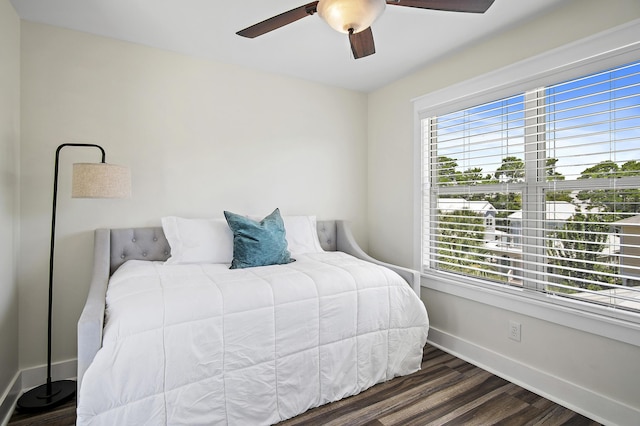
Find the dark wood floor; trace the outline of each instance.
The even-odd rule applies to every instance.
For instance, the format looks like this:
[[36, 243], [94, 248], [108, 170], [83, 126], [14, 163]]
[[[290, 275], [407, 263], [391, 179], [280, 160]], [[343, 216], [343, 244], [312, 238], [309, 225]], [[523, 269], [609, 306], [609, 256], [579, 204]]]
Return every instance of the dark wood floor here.
[[12, 426], [45, 425], [50, 426], [66, 426], [75, 425], [76, 417], [76, 401], [74, 399], [48, 413], [30, 414], [26, 414], [14, 412], [7, 426], [11, 425]]
[[[308, 425], [364, 426], [487, 425], [600, 425], [591, 420], [431, 346], [427, 345], [424, 351], [422, 369], [416, 373], [380, 384], [358, 395], [314, 409], [279, 424], [279, 426]], [[75, 400], [53, 412], [37, 415], [14, 414], [7, 426], [47, 425], [52, 426], [67, 426], [75, 424]]]

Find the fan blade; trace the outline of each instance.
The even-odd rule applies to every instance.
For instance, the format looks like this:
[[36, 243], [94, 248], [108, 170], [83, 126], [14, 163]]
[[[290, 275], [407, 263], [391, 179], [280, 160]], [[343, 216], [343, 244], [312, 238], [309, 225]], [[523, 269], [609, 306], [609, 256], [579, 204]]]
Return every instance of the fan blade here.
[[393, 5], [437, 10], [446, 11], [476, 13], [484, 13], [494, 2], [494, 0], [387, 0], [386, 4]]
[[294, 22], [305, 17], [316, 13], [318, 1], [313, 2], [288, 11], [263, 21], [237, 32], [236, 34], [248, 38], [254, 38]]
[[355, 59], [357, 59], [371, 55], [375, 53], [375, 48], [373, 36], [371, 28], [370, 27], [358, 33], [354, 33], [352, 29], [349, 32], [349, 38], [353, 55]]

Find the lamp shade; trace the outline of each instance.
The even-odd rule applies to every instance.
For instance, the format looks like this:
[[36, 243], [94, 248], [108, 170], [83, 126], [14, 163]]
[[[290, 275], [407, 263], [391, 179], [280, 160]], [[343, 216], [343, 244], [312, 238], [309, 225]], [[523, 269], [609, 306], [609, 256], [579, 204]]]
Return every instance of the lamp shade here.
[[354, 33], [360, 32], [370, 27], [373, 22], [381, 15], [386, 6], [386, 0], [320, 0], [317, 6], [317, 11], [321, 18], [337, 31], [344, 33], [348, 33], [352, 29]]
[[72, 182], [72, 198], [127, 198], [131, 197], [131, 179], [130, 170], [126, 167], [104, 163], [77, 163], [73, 165]]

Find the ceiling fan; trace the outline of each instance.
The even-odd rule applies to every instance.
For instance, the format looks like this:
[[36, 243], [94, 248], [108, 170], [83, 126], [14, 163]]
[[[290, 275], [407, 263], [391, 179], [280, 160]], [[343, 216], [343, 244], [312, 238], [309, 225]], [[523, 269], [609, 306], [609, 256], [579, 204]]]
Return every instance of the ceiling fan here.
[[351, 49], [355, 59], [365, 57], [375, 53], [374, 39], [370, 26], [382, 13], [387, 5], [401, 6], [444, 11], [476, 13], [483, 13], [493, 4], [494, 0], [318, 0], [293, 9], [263, 21], [235, 33], [246, 38], [254, 38], [313, 14], [317, 13], [335, 30], [349, 35]]

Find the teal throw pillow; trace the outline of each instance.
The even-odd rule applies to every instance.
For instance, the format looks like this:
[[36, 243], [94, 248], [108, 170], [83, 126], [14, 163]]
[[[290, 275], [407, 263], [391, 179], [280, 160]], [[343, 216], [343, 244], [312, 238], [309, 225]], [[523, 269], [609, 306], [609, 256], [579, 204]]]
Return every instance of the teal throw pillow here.
[[233, 234], [233, 258], [230, 269], [235, 269], [289, 263], [293, 261], [288, 250], [283, 221], [278, 208], [259, 222], [231, 212], [224, 211], [225, 218]]

